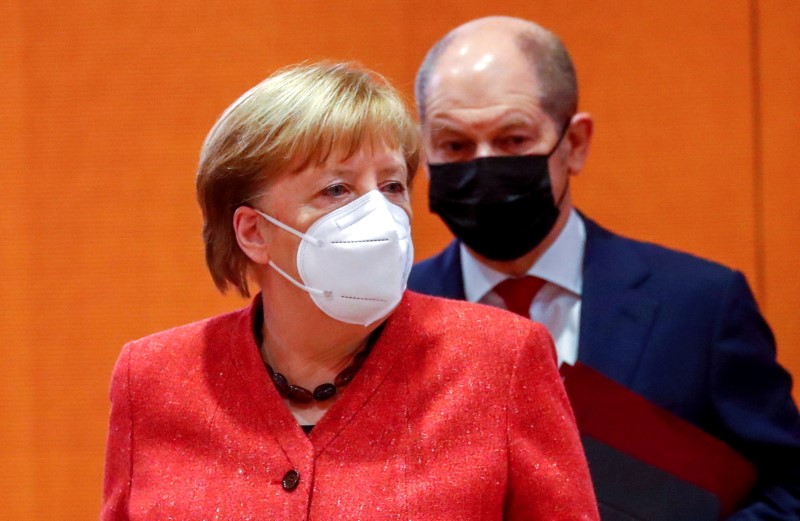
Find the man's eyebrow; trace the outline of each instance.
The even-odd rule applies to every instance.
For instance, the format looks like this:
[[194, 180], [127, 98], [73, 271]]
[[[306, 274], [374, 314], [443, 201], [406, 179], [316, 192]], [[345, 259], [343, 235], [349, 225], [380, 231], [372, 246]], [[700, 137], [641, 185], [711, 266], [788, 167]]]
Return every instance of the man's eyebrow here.
[[458, 131], [461, 125], [457, 122], [449, 118], [438, 117], [430, 120], [428, 124], [432, 130], [445, 130]]
[[[495, 130], [500, 132], [522, 128], [530, 130], [538, 131], [538, 127], [533, 119], [526, 115], [515, 111], [511, 111], [497, 116], [494, 121], [487, 124], [495, 127]], [[432, 119], [429, 124], [430, 130], [439, 133], [452, 133], [461, 134], [465, 132], [462, 127], [470, 125], [459, 122], [456, 122], [446, 117], [438, 117]]]
[[513, 113], [504, 118], [500, 118], [500, 123], [499, 129], [502, 131], [522, 127], [529, 129], [536, 129], [537, 127], [531, 118], [517, 113]]
[[430, 123], [430, 130], [436, 132], [443, 132], [460, 134], [464, 132], [459, 126], [447, 120], [439, 120]]

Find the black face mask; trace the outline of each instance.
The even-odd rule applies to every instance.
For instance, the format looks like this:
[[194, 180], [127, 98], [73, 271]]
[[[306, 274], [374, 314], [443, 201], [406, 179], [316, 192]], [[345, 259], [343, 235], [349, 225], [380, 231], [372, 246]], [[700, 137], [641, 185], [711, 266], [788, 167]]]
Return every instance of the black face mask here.
[[553, 197], [547, 160], [555, 151], [566, 133], [567, 125], [552, 150], [545, 155], [483, 157], [466, 162], [435, 164], [428, 164], [430, 174], [429, 197], [430, 210], [439, 215], [454, 235], [475, 252], [490, 260], [505, 261], [519, 258], [539, 245], [552, 229], [559, 215], [559, 206], [567, 191], [567, 186], [556, 204]]

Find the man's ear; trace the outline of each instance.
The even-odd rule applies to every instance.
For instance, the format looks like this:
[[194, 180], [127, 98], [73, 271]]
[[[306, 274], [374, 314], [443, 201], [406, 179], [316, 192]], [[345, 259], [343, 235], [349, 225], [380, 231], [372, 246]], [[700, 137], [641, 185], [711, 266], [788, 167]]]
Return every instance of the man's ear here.
[[245, 206], [241, 206], [235, 210], [233, 217], [233, 227], [236, 238], [240, 248], [251, 261], [259, 265], [266, 265], [270, 259], [268, 251], [269, 241], [267, 227], [263, 224], [264, 219], [252, 208]]
[[577, 175], [583, 168], [587, 158], [593, 132], [593, 119], [589, 113], [581, 112], [572, 117], [570, 128], [565, 138], [569, 145], [568, 155], [566, 159], [566, 165], [570, 175]]

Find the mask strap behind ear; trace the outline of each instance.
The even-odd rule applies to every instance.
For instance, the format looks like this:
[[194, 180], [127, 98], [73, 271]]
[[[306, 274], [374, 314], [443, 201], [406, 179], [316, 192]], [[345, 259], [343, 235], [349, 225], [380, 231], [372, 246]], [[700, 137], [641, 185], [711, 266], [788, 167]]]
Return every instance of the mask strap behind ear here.
[[564, 126], [561, 131], [557, 140], [555, 144], [547, 155], [548, 158], [553, 155], [566, 135], [568, 131], [571, 126], [572, 120], [573, 115], [568, 118]]
[[286, 279], [294, 285], [299, 288], [313, 294], [321, 296], [328, 297], [332, 296], [332, 292], [326, 291], [321, 290], [307, 286], [297, 281], [287, 273], [276, 265], [271, 259], [268, 264]]
[[[548, 158], [554, 153], [566, 135], [568, 131], [571, 126], [573, 116], [570, 116], [563, 128], [559, 137], [556, 143], [551, 151], [548, 155]], [[566, 196], [567, 192], [569, 191], [570, 181], [570, 177], [571, 176], [567, 175], [565, 186], [563, 191], [561, 195], [555, 203], [555, 207], [560, 210], [561, 205]]]
[[569, 190], [570, 181], [570, 177], [568, 174], [566, 181], [564, 189], [559, 199], [555, 202], [555, 206], [560, 212], [561, 205], [565, 198], [567, 193]]
[[293, 228], [266, 214], [256, 209], [253, 210], [267, 220], [273, 224], [286, 231], [298, 237], [302, 240], [309, 242], [315, 246], [319, 247], [323, 245], [323, 241], [298, 231]]

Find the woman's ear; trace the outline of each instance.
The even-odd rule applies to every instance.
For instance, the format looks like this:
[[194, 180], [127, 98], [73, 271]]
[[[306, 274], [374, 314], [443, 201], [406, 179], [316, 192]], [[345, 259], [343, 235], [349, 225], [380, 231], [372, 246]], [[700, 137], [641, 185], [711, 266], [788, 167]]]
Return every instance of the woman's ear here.
[[235, 210], [233, 217], [233, 226], [237, 241], [241, 249], [250, 260], [256, 264], [261, 265], [266, 265], [270, 259], [268, 251], [269, 241], [267, 228], [264, 224], [264, 219], [252, 208], [245, 206], [241, 206]]

